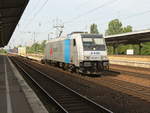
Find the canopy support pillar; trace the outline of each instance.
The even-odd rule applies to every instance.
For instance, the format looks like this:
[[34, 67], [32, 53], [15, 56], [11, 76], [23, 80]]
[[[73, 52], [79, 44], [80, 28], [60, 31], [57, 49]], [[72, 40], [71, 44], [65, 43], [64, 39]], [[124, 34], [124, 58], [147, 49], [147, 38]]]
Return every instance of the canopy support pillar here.
[[114, 44], [113, 47], [113, 54], [116, 55], [118, 54], [117, 49], [118, 46]]
[[139, 44], [139, 55], [141, 55], [142, 48], [141, 41]]

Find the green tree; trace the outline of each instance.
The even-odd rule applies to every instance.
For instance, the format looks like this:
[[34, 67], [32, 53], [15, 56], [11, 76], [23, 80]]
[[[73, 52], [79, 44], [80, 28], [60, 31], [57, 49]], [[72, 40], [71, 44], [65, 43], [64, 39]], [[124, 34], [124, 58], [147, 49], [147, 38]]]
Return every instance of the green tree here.
[[8, 52], [4, 49], [1, 49], [0, 47], [0, 54], [6, 54]]
[[132, 32], [132, 26], [128, 25], [128, 26], [123, 28], [123, 33]]
[[41, 45], [41, 52], [44, 53], [44, 51], [46, 44], [46, 40], [44, 40]]
[[119, 34], [123, 32], [122, 23], [117, 19], [113, 19], [115, 20], [110, 21], [108, 25], [108, 29], [106, 31], [106, 35], [112, 35]]
[[95, 34], [99, 34], [98, 27], [97, 29], [97, 24], [92, 24], [90, 27], [90, 33]]
[[[119, 34], [123, 33], [132, 32], [132, 26], [129, 25], [125, 27], [123, 27], [122, 22], [119, 21], [119, 19], [115, 19], [111, 21], [110, 21], [108, 25], [108, 29], [107, 29], [105, 34], [108, 35], [112, 35]], [[126, 50], [128, 49], [132, 49], [135, 47], [132, 45], [126, 45], [120, 44], [122, 45], [116, 45], [118, 46], [117, 49], [117, 53], [120, 54], [126, 54]], [[112, 47], [108, 47], [108, 53], [110, 54], [114, 53], [111, 51], [113, 51]], [[136, 52], [137, 54], [137, 49]]]
[[142, 44], [142, 50], [141, 54], [144, 55], [150, 55], [150, 42], [146, 42]]
[[46, 45], [46, 40], [44, 40], [41, 44], [37, 43], [34, 43], [31, 47], [27, 47], [27, 53], [44, 53], [45, 43]]
[[132, 32], [132, 26], [128, 25], [127, 27], [123, 27], [122, 23], [118, 20], [120, 19], [115, 19], [111, 21], [110, 21], [108, 25], [108, 29], [106, 31], [106, 35], [112, 35], [119, 34], [123, 33]]

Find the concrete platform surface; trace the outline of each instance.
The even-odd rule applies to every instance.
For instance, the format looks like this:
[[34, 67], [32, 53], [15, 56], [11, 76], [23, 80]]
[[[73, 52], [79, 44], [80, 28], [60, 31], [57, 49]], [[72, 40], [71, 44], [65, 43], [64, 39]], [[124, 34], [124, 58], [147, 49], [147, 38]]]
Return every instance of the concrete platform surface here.
[[140, 55], [142, 56], [138, 55], [109, 55], [108, 58], [109, 56], [110, 64], [115, 64], [128, 66], [139, 67], [146, 68], [150, 68], [150, 56], [144, 56]]
[[0, 55], [0, 113], [48, 113], [44, 106], [43, 105], [34, 93], [30, 88], [25, 82], [22, 77], [17, 70], [8, 57], [3, 55]]
[[150, 55], [145, 56], [147, 55], [143, 56], [145, 55], [108, 55], [109, 59], [114, 60], [119, 60], [117, 59], [122, 60], [132, 61], [141, 62], [150, 62]]

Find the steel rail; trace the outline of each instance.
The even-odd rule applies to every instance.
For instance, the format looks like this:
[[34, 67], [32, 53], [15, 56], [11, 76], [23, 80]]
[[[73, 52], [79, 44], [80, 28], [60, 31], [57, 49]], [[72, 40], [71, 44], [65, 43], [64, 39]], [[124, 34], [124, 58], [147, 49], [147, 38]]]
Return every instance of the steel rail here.
[[125, 74], [131, 76], [142, 78], [150, 80], [150, 74], [140, 73], [128, 71], [120, 69], [114, 69], [110, 67], [110, 70], [105, 72], [112, 73]]
[[[55, 80], [44, 73], [40, 71], [35, 68], [30, 66], [24, 62], [20, 61], [19, 61], [17, 58], [18, 62], [22, 63], [22, 65], [24, 65], [29, 68], [33, 71], [37, 72], [44, 77], [45, 77], [50, 80], [56, 83], [70, 92], [74, 94], [80, 98], [80, 99], [85, 100], [86, 104], [88, 103], [95, 106], [94, 108], [97, 108], [100, 112], [101, 113], [113, 113], [113, 112], [106, 108], [98, 104], [91, 100], [86, 97], [83, 96], [70, 88]], [[65, 109], [67, 108], [65, 108], [54, 98], [38, 83], [36, 83], [38, 82], [34, 80], [29, 73], [24, 70], [26, 69], [23, 69], [21, 65], [16, 62], [16, 60], [12, 59], [21, 70], [27, 75], [28, 75], [28, 78], [29, 76], [31, 80], [41, 89], [42, 89], [43, 92], [57, 104], [65, 113], [71, 113], [67, 110]]]
[[65, 113], [69, 113], [55, 100], [48, 92], [47, 94], [47, 91], [43, 88], [32, 78], [30, 74], [25, 71], [21, 66], [21, 65], [18, 64], [15, 60], [11, 58], [12, 61], [14, 61], [12, 62], [16, 64], [18, 68], [22, 70], [33, 82], [42, 90], [45, 94], [57, 104]]

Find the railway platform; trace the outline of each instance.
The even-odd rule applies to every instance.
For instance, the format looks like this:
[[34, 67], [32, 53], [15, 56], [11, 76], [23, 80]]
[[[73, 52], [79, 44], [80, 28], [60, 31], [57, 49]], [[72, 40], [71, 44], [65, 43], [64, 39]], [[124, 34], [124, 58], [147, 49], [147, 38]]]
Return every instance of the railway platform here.
[[47, 111], [41, 102], [37, 97], [33, 91], [27, 84], [17, 70], [8, 57], [3, 55], [0, 55], [0, 113], [48, 113]]
[[148, 56], [138, 55], [109, 55], [108, 58], [109, 56], [110, 64], [124, 65], [127, 66], [135, 67], [150, 68], [150, 56], [146, 55]]

